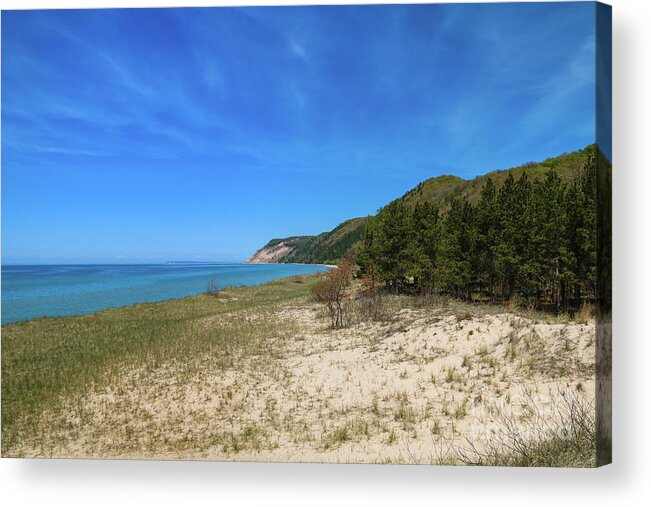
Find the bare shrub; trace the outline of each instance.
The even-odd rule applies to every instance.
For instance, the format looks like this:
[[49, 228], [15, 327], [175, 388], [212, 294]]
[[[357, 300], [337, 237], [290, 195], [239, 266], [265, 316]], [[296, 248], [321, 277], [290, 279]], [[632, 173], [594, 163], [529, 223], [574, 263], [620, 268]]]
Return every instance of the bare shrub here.
[[360, 322], [383, 322], [389, 320], [391, 315], [384, 287], [376, 282], [375, 277], [368, 276], [361, 279], [361, 289], [356, 297], [354, 308], [356, 320]]
[[390, 319], [390, 313], [386, 299], [386, 295], [380, 293], [367, 296], [362, 296], [356, 299], [355, 304], [355, 312], [358, 322], [384, 322]]
[[348, 323], [347, 314], [347, 305], [345, 303], [350, 297], [352, 280], [357, 268], [348, 260], [344, 260], [338, 267], [324, 274], [321, 279], [314, 285], [314, 294], [317, 301], [326, 307], [331, 320], [331, 325], [334, 329], [343, 327]]

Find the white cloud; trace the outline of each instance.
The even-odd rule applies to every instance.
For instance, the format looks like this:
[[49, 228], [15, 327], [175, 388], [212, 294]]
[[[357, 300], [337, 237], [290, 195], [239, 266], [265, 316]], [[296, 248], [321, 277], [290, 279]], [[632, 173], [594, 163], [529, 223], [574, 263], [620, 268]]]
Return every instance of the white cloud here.
[[295, 56], [304, 62], [304, 63], [309, 64], [311, 60], [309, 55], [304, 46], [291, 37], [288, 41], [290, 52]]

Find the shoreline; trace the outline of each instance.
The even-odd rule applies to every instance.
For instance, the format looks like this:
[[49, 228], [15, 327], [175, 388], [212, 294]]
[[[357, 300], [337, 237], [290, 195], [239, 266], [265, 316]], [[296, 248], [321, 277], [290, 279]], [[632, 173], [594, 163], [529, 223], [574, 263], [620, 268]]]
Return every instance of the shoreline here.
[[93, 318], [43, 319], [3, 329], [3, 456], [344, 462], [436, 463], [451, 464], [460, 456], [440, 449], [462, 449], [466, 436], [484, 450], [500, 427], [500, 417], [513, 413], [519, 426], [531, 424], [526, 415], [534, 409], [554, 420], [559, 398], [566, 389], [590, 403], [594, 400], [594, 359], [589, 344], [594, 334], [594, 320], [581, 324], [555, 316], [510, 312], [502, 306], [472, 305], [450, 299], [423, 306], [413, 297], [388, 296], [387, 317], [377, 322], [363, 321], [339, 330], [330, 329], [321, 306], [314, 302], [311, 291], [316, 275], [281, 278], [258, 286], [224, 289], [218, 298], [202, 295], [99, 312]]
[[332, 268], [339, 267], [333, 264], [315, 263], [316, 264], [309, 263], [302, 263], [294, 262], [290, 263], [284, 262], [246, 262], [246, 261], [242, 264], [247, 265], [275, 265], [273, 266], [282, 265], [308, 266], [322, 266]]
[[[128, 304], [114, 306], [110, 306], [92, 311], [57, 315], [48, 315], [36, 316], [24, 319], [16, 320], [9, 322], [1, 322], [0, 327], [3, 329], [7, 326], [26, 323], [41, 319], [55, 319], [62, 318], [91, 316], [99, 313], [142, 305], [148, 305], [190, 298], [208, 294], [209, 290], [177, 297], [171, 297], [149, 301], [141, 301]], [[297, 276], [312, 276], [320, 274], [318, 272], [309, 274], [298, 274], [283, 276], [260, 282], [250, 284], [230, 285], [224, 286], [221, 290], [231, 287], [254, 287], [262, 285], [286, 278], [291, 278]], [[169, 264], [116, 264], [112, 265], [106, 264], [89, 264], [84, 266], [161, 266]], [[294, 263], [291, 265], [328, 267], [331, 268], [337, 266], [330, 266], [323, 264], [312, 264]], [[240, 263], [224, 263], [223, 266], [248, 266], [248, 264]], [[41, 265], [16, 265], [16, 267], [41, 267]], [[283, 265], [276, 263], [268, 263], [276, 266]], [[46, 265], [49, 266], [63, 266], [65, 265]], [[70, 265], [65, 266], [80, 266], [82, 265]], [[6, 302], [2, 306], [8, 305]]]

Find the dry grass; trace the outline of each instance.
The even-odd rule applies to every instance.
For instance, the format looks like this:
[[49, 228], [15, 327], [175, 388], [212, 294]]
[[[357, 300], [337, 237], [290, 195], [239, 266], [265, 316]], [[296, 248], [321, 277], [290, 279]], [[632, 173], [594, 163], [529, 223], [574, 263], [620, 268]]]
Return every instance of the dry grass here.
[[554, 466], [559, 467], [594, 467], [596, 454], [595, 441], [595, 405], [580, 395], [580, 391], [564, 389], [556, 394], [553, 404], [554, 410], [550, 413], [541, 413], [531, 395], [527, 393], [524, 398], [529, 402], [525, 406], [529, 413], [525, 425], [521, 424], [521, 417], [508, 410], [500, 415], [501, 426], [490, 444], [480, 449], [471, 441], [458, 449], [457, 454], [460, 462], [467, 465], [538, 467]]
[[[464, 464], [469, 440], [485, 465], [509, 455], [508, 440], [502, 440], [501, 451], [490, 446], [503, 431], [505, 421], [524, 432], [536, 419], [558, 421], [557, 393], [563, 388], [589, 404], [594, 397], [594, 323], [578, 324], [563, 318], [525, 311], [507, 313], [503, 307], [467, 304], [441, 298], [421, 299], [402, 296], [383, 296], [381, 320], [364, 316], [345, 329], [331, 329], [329, 319], [310, 296], [313, 277], [280, 280], [260, 287], [223, 290], [218, 298], [203, 296], [102, 312], [91, 316], [40, 320], [3, 327], [3, 456], [72, 456], [342, 462]], [[539, 433], [537, 440], [527, 440], [527, 444], [544, 445], [561, 433]]]
[[[220, 298], [204, 295], [159, 303], [138, 305], [77, 317], [47, 318], [2, 326], [2, 455], [11, 455], [13, 449], [34, 438], [34, 431], [46, 410], [57, 411], [71, 399], [83, 397], [89, 388], [100, 389], [105, 386], [120, 385], [126, 373], [136, 369], [145, 377], [167, 367], [173, 373], [174, 381], [181, 383], [197, 374], [208, 359], [212, 370], [223, 371], [239, 367], [244, 359], [253, 357], [278, 358], [282, 353], [283, 336], [297, 333], [293, 323], [275, 320], [273, 308], [296, 299], [306, 299], [312, 284], [302, 284], [300, 276], [251, 288], [230, 288], [220, 291]], [[62, 422], [63, 427], [52, 430], [66, 429], [69, 423]]]
[[582, 324], [587, 324], [594, 316], [594, 308], [592, 305], [584, 303], [575, 314], [574, 319], [577, 323]]

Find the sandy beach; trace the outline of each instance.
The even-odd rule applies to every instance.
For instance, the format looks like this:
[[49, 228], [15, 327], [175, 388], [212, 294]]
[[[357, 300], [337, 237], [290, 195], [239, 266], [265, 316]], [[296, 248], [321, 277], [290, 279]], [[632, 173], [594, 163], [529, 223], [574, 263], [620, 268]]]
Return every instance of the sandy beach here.
[[422, 307], [397, 297], [391, 317], [384, 322], [366, 322], [332, 331], [321, 308], [305, 292], [286, 303], [228, 309], [257, 289], [233, 289], [219, 298], [206, 299], [208, 305], [219, 305], [221, 312], [191, 320], [197, 335], [209, 340], [212, 332], [235, 325], [253, 328], [260, 335], [253, 349], [248, 345], [226, 351], [230, 361], [217, 360], [214, 351], [197, 354], [189, 361], [170, 355], [138, 363], [126, 361], [113, 365], [105, 380], [83, 386], [30, 419], [29, 431], [3, 450], [3, 455], [26, 456], [238, 460], [322, 462], [431, 463], [456, 464], [505, 441], [505, 433], [516, 428], [524, 434], [537, 432], [563, 418], [562, 405], [569, 399], [590, 405], [594, 403], [594, 321], [579, 323], [541, 315], [511, 313], [502, 308], [442, 301]]

